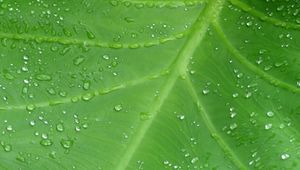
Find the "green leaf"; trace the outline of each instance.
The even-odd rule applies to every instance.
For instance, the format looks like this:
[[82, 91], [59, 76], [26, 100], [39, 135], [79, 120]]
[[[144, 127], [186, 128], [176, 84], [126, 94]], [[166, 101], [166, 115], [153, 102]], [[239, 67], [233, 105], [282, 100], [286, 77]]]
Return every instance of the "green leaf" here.
[[48, 0], [24, 1], [0, 0], [0, 116], [2, 133], [0, 139], [0, 169], [97, 169], [112, 170], [143, 169], [147, 170], [160, 169], [299, 169], [300, 149], [299, 133], [300, 125], [300, 64], [299, 31], [300, 27], [299, 4], [296, 0], [278, 1], [226, 0], [112, 0], [52, 1]]

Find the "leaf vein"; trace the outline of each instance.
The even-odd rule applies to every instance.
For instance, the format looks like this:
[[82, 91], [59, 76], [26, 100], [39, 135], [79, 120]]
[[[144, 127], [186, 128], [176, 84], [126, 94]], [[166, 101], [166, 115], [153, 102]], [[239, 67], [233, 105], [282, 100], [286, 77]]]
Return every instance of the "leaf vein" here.
[[[166, 73], [168, 71], [163, 71], [165, 72], [162, 72], [150, 75], [144, 76], [144, 77], [133, 80], [123, 83], [116, 85], [112, 87], [89, 92], [75, 96], [70, 97], [62, 99], [62, 100], [51, 101], [47, 101], [43, 102], [29, 104], [32, 105], [36, 108], [40, 108], [45, 107], [56, 105], [71, 103], [74, 98], [83, 100], [84, 95], [89, 94], [90, 94], [94, 97], [100, 96], [103, 95], [116, 91], [123, 89], [141, 84], [153, 79], [156, 79], [160, 77]], [[16, 105], [0, 106], [0, 110], [22, 110], [26, 109], [28, 105], [24, 104], [25, 105]]]
[[198, 19], [194, 24], [191, 32], [186, 42], [177, 56], [173, 65], [172, 72], [169, 76], [161, 90], [161, 95], [155, 101], [150, 111], [151, 115], [151, 119], [145, 122], [142, 122], [137, 129], [139, 129], [127, 149], [123, 155], [120, 161], [115, 169], [118, 170], [123, 170], [127, 168], [135, 153], [141, 144], [146, 134], [150, 128], [153, 122], [157, 116], [172, 90], [176, 82], [180, 75], [186, 73], [187, 67], [189, 63], [191, 58], [199, 44], [201, 43], [203, 38], [206, 33], [211, 20], [215, 19], [219, 15], [222, 6], [224, 2], [223, 0], [217, 0], [215, 1], [210, 1], [204, 9], [204, 11], [200, 12]]
[[0, 32], [0, 38], [6, 39], [19, 40], [31, 41], [42, 42], [53, 43], [57, 43], [65, 45], [82, 45], [91, 47], [110, 48], [118, 49], [121, 48], [128, 48], [133, 49], [143, 47], [150, 47], [160, 45], [160, 44], [176, 40], [184, 37], [189, 31], [190, 30], [187, 30], [182, 32], [171, 35], [168, 37], [161, 38], [153, 41], [146, 42], [132, 43], [133, 44], [127, 43], [111, 43], [99, 41], [91, 40], [85, 40], [73, 38], [61, 37], [54, 37], [38, 35], [24, 34], [20, 34], [8, 33]]
[[242, 55], [232, 44], [227, 38], [225, 34], [220, 26], [217, 22], [214, 22], [213, 25], [220, 38], [224, 43], [228, 49], [238, 61], [249, 69], [253, 72], [257, 74], [261, 77], [269, 82], [274, 85], [295, 93], [300, 93], [300, 89], [275, 77], [263, 71], [259, 68], [253, 64]]
[[289, 28], [296, 29], [300, 30], [300, 26], [299, 24], [289, 23], [291, 22], [286, 22], [276, 18], [267, 16], [263, 13], [254, 9], [247, 4], [238, 0], [230, 0], [230, 1], [233, 5], [254, 16], [259, 18], [264, 21], [266, 21], [276, 26], [279, 26], [285, 28]]
[[234, 152], [222, 138], [218, 131], [216, 129], [211, 120], [200, 99], [191, 80], [189, 75], [186, 75], [187, 78], [186, 81], [190, 90], [190, 92], [194, 99], [197, 103], [197, 107], [202, 118], [207, 128], [212, 136], [216, 141], [217, 143], [224, 152], [225, 154], [229, 154], [229, 156], [228, 156], [235, 165], [240, 169], [247, 169], [246, 167]]

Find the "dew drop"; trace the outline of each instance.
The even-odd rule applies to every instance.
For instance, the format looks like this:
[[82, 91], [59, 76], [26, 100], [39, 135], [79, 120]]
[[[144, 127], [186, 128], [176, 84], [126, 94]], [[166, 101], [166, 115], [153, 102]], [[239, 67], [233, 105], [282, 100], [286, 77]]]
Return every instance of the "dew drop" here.
[[88, 90], [90, 87], [90, 82], [89, 81], [85, 81], [83, 84], [83, 88], [84, 90]]
[[185, 119], [185, 115], [179, 115], [176, 117], [180, 120], [184, 120]]
[[41, 145], [44, 146], [50, 146], [54, 143], [49, 139], [42, 139], [40, 142]]
[[30, 123], [30, 126], [35, 126], [35, 124], [36, 124], [34, 120], [30, 121], [29, 125]]
[[86, 93], [88, 94], [84, 94], [82, 97], [82, 100], [85, 101], [89, 101], [95, 96], [91, 93]]
[[117, 105], [114, 107], [115, 112], [116, 111], [119, 112], [123, 109], [121, 104]]
[[70, 149], [72, 146], [74, 142], [73, 140], [67, 139], [62, 139], [60, 143], [62, 147], [66, 149]]
[[5, 152], [9, 152], [12, 151], [12, 146], [10, 144], [7, 144], [3, 145], [3, 148]]
[[87, 33], [87, 37], [90, 39], [95, 39], [96, 37], [93, 32], [89, 31], [85, 32]]
[[192, 164], [194, 164], [200, 159], [198, 157], [194, 157], [191, 161]]
[[31, 104], [30, 104], [26, 106], [27, 111], [33, 111], [35, 109], [35, 105]]
[[78, 66], [83, 63], [86, 59], [87, 58], [81, 55], [73, 59], [73, 64], [76, 66]]
[[233, 130], [237, 128], [239, 126], [235, 123], [231, 124], [230, 125], [230, 129]]
[[35, 76], [36, 79], [40, 81], [48, 81], [52, 80], [52, 77], [50, 75], [46, 74], [39, 74]]
[[269, 117], [273, 117], [274, 115], [275, 114], [271, 111], [269, 111], [265, 114]]
[[297, 83], [297, 87], [300, 87], [300, 81], [297, 81], [296, 85]]
[[102, 58], [106, 60], [109, 60], [111, 58], [107, 55], [103, 55]]
[[206, 95], [211, 91], [208, 89], [203, 89], [202, 92], [205, 96]]
[[286, 153], [285, 153], [281, 155], [281, 159], [284, 160], [286, 160], [290, 158], [290, 155]]
[[12, 125], [8, 125], [6, 128], [7, 131], [12, 131], [13, 129]]
[[272, 124], [270, 123], [269, 123], [265, 125], [265, 129], [268, 130], [272, 128]]
[[49, 154], [49, 156], [50, 158], [55, 159], [56, 157], [56, 152], [55, 151], [51, 151]]
[[56, 126], [56, 130], [59, 132], [63, 132], [64, 130], [64, 125], [62, 123], [58, 123]]
[[140, 119], [142, 120], [146, 120], [150, 119], [150, 114], [146, 112], [141, 112], [140, 115]]

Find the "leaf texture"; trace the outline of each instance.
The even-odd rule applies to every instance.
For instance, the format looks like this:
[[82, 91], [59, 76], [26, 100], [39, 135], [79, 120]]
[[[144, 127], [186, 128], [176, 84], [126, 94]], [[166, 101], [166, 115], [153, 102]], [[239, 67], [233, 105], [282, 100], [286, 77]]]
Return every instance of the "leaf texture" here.
[[0, 100], [1, 134], [0, 143], [3, 149], [0, 153], [0, 169], [97, 169], [120, 170], [143, 169], [148, 170], [159, 169], [299, 169], [299, 138], [300, 91], [299, 32], [300, 27], [299, 4], [296, 0], [281, 1], [225, 0], [114, 0], [24, 1], [0, 0]]

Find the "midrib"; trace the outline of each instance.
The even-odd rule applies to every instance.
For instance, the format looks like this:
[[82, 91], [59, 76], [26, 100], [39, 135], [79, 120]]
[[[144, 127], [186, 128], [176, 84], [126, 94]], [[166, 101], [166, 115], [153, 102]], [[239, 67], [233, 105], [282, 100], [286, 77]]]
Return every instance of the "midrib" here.
[[187, 41], [178, 55], [172, 69], [170, 74], [164, 86], [161, 90], [161, 94], [154, 104], [150, 112], [151, 114], [151, 119], [143, 123], [138, 127], [139, 131], [135, 135], [128, 147], [128, 148], [125, 152], [121, 158], [115, 169], [118, 170], [125, 170], [128, 166], [132, 158], [142, 142], [142, 141], [158, 114], [161, 108], [168, 97], [175, 84], [178, 77], [185, 74], [187, 70], [190, 59], [193, 55], [196, 49], [201, 42], [207, 30], [209, 25], [212, 20], [216, 20], [220, 12], [224, 2], [224, 0], [213, 0], [208, 3], [203, 12], [201, 12], [198, 18], [191, 31]]

